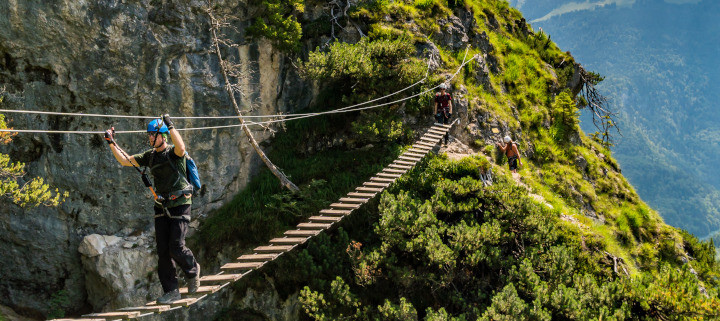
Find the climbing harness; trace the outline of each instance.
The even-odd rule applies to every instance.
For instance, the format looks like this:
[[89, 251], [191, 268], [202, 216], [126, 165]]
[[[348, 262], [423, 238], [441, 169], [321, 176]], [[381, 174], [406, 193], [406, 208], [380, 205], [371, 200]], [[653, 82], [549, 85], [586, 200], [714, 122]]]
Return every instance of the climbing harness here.
[[[191, 188], [187, 190], [186, 189], [172, 192], [165, 194], [158, 194], [153, 190], [155, 204], [162, 209], [162, 214], [155, 214], [155, 218], [166, 216], [170, 218], [182, 218], [182, 216], [175, 216], [171, 215], [167, 207], [165, 206], [168, 201], [173, 201], [181, 197], [190, 197], [192, 194], [192, 184]], [[147, 184], [150, 182], [146, 172], [149, 166], [152, 169], [155, 155], [157, 152], [155, 149], [158, 137], [159, 136], [169, 131], [167, 127], [159, 117], [150, 122], [147, 129], [148, 133], [154, 133], [154, 137], [149, 160], [142, 173], [143, 177], [143, 181]], [[172, 160], [168, 160], [169, 163], [174, 170], [174, 171], [178, 171]]]

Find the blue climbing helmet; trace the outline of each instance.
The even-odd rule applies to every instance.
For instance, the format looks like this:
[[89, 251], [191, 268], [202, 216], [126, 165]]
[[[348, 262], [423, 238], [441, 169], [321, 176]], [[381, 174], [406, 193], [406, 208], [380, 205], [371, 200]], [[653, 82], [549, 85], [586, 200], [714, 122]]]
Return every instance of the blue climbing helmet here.
[[159, 133], [168, 133], [168, 129], [166, 125], [163, 123], [161, 119], [153, 119], [148, 125], [147, 132], [151, 132], [154, 133], [159, 131]]

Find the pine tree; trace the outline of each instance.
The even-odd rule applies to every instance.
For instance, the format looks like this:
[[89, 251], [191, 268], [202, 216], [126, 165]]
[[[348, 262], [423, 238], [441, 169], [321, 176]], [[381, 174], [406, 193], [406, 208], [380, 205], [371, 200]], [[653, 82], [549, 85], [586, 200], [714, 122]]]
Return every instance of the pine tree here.
[[553, 135], [556, 141], [563, 143], [567, 142], [571, 134], [576, 133], [579, 129], [579, 118], [578, 120], [579, 113], [575, 103], [569, 91], [565, 90], [556, 96], [555, 100], [552, 105], [552, 109], [554, 117]]

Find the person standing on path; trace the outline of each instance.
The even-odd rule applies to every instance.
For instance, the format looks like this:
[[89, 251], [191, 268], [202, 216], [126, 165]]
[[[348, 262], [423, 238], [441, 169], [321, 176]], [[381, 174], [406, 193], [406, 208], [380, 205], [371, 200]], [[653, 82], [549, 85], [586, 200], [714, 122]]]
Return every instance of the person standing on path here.
[[[449, 124], [449, 120], [452, 115], [452, 98], [450, 94], [446, 92], [447, 86], [444, 82], [439, 86], [440, 92], [435, 94], [435, 103], [434, 114], [437, 123], [444, 124]], [[445, 144], [447, 144], [449, 135], [450, 134], [446, 133], [444, 139], [445, 137]]]
[[[154, 211], [155, 215], [155, 233], [158, 257], [158, 274], [164, 293], [157, 301], [158, 304], [168, 304], [181, 298], [178, 287], [178, 281], [176, 273], [176, 265], [180, 266], [185, 275], [189, 293], [195, 293], [199, 287], [200, 267], [191, 251], [185, 245], [185, 239], [190, 219], [193, 189], [186, 177], [187, 168], [185, 159], [186, 147], [182, 138], [175, 128], [169, 114], [164, 114], [161, 119], [155, 119], [150, 122], [147, 129], [149, 144], [153, 147], [142, 153], [129, 156], [117, 145], [114, 139], [114, 130], [105, 131], [105, 138], [116, 160], [123, 166], [129, 166], [150, 168], [156, 190], [153, 193], [155, 197]], [[172, 141], [175, 145], [168, 145], [168, 136]]]
[[508, 164], [509, 168], [513, 173], [517, 173], [518, 165], [522, 166], [522, 162], [520, 158], [519, 152], [516, 144], [512, 142], [512, 139], [508, 136], [504, 136], [505, 147], [498, 141], [497, 145], [504, 153], [508, 159]]

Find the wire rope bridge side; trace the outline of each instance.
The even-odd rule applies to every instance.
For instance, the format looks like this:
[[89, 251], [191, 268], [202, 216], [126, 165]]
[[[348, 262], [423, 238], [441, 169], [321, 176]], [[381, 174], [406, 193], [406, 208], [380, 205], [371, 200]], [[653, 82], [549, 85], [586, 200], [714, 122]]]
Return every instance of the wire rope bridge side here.
[[384, 190], [415, 165], [442, 140], [444, 136], [457, 121], [450, 124], [435, 124], [429, 128], [423, 136], [413, 144], [411, 148], [399, 156], [395, 161], [350, 193], [331, 204], [329, 208], [321, 210], [318, 215], [309, 217], [308, 221], [298, 224], [296, 229], [285, 231], [283, 237], [271, 239], [268, 245], [255, 248], [254, 253], [240, 256], [234, 262], [223, 265], [220, 273], [213, 275], [201, 276], [200, 280], [201, 284], [197, 292], [192, 294], [188, 293], [187, 288], [180, 288], [182, 299], [167, 305], [160, 305], [154, 301], [142, 306], [123, 308], [115, 311], [89, 314], [73, 319], [55, 319], [55, 321], [122, 320], [135, 319], [155, 314], [159, 314], [190, 306], [226, 287], [251, 272], [260, 268], [267, 263], [303, 244], [313, 237], [330, 228]]

